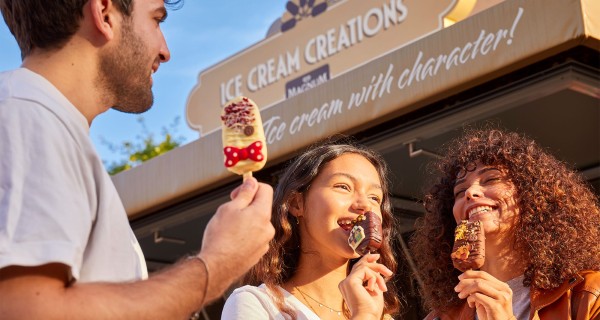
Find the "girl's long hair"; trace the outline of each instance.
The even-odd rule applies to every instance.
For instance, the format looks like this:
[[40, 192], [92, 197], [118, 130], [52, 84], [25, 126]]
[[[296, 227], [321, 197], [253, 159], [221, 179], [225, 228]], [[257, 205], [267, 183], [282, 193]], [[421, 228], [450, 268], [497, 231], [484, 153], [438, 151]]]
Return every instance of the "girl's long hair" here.
[[472, 130], [448, 144], [445, 156], [436, 163], [437, 179], [425, 198], [426, 215], [417, 222], [416, 230], [411, 241], [412, 252], [424, 285], [422, 293], [426, 307], [440, 311], [449, 309], [462, 303], [453, 289], [457, 284], [460, 272], [454, 268], [450, 257], [456, 224], [452, 212], [454, 201], [453, 188], [459, 173], [473, 167], [476, 160], [485, 165], [498, 165], [507, 169], [508, 177], [515, 186], [518, 197], [519, 216], [515, 230], [513, 249], [526, 263], [523, 285], [543, 289], [551, 289], [557, 287], [577, 273], [584, 270], [600, 270], [600, 211], [597, 197], [583, 179], [566, 165], [549, 154], [532, 140], [518, 134], [491, 128], [483, 130]]
[[[392, 253], [390, 241], [394, 224], [389, 193], [388, 169], [386, 163], [380, 155], [362, 146], [348, 142], [344, 143], [324, 143], [311, 147], [294, 159], [286, 169], [279, 182], [275, 191], [272, 212], [272, 222], [276, 231], [274, 238], [270, 243], [270, 249], [262, 258], [245, 276], [243, 282], [252, 285], [258, 285], [265, 283], [274, 301], [282, 313], [289, 315], [292, 319], [296, 319], [295, 313], [289, 306], [285, 304], [283, 294], [276, 288], [290, 279], [297, 269], [300, 256], [300, 238], [299, 227], [296, 220], [289, 211], [290, 202], [293, 196], [297, 194], [305, 195], [311, 184], [321, 171], [324, 165], [342, 155], [351, 153], [361, 155], [373, 164], [377, 171], [382, 185], [383, 195], [381, 210], [382, 215], [383, 243], [379, 250], [381, 255], [379, 262], [395, 272], [397, 263]], [[399, 299], [397, 289], [392, 281], [387, 284], [388, 290], [384, 295], [385, 304], [384, 313], [393, 314], [399, 310]], [[344, 307], [345, 316], [349, 316], [348, 308]]]

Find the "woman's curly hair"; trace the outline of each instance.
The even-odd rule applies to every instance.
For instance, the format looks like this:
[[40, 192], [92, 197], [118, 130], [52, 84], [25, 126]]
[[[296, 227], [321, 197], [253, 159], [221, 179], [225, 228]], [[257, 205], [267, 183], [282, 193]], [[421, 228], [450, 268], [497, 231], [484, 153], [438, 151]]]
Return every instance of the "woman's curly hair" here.
[[[383, 197], [381, 206], [383, 239], [379, 252], [381, 256], [378, 262], [384, 265], [394, 272], [396, 271], [397, 263], [392, 252], [391, 242], [394, 221], [389, 193], [388, 170], [387, 165], [380, 155], [369, 149], [345, 139], [334, 143], [329, 140], [318, 143], [296, 157], [286, 169], [275, 190], [271, 219], [276, 231], [274, 239], [270, 243], [270, 247], [268, 251], [261, 259], [244, 277], [243, 283], [256, 286], [265, 283], [274, 301], [282, 313], [286, 314], [292, 319], [296, 319], [295, 313], [283, 300], [283, 296], [277, 287], [289, 280], [297, 269], [301, 252], [299, 227], [294, 216], [289, 211], [290, 201], [297, 194], [306, 194], [314, 180], [319, 174], [327, 163], [345, 154], [357, 154], [366, 158], [376, 168], [381, 182]], [[384, 295], [384, 313], [394, 314], [399, 310], [400, 300], [399, 293], [393, 281], [389, 281], [387, 285], [388, 290]], [[344, 313], [348, 318], [349, 310], [344, 306]]]
[[585, 181], [566, 165], [549, 154], [533, 141], [519, 134], [496, 129], [470, 130], [465, 135], [451, 142], [447, 147], [445, 156], [434, 164], [438, 177], [424, 199], [426, 214], [417, 222], [411, 245], [417, 268], [424, 283], [422, 293], [426, 308], [442, 311], [462, 303], [453, 289], [458, 283], [459, 270], [454, 269], [450, 258], [456, 224], [452, 212], [454, 202], [453, 187], [459, 174], [473, 168], [476, 160], [485, 165], [497, 165], [507, 169], [507, 176], [515, 186], [520, 215], [515, 229], [513, 248], [526, 263], [523, 285], [543, 289], [555, 288], [578, 272], [584, 270], [600, 270], [600, 211], [597, 197]]

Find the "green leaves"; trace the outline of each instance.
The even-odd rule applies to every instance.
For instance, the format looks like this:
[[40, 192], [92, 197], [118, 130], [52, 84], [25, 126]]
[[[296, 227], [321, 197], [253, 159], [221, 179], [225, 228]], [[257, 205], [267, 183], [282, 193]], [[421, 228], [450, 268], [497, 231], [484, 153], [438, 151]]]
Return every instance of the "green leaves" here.
[[171, 132], [175, 132], [180, 118], [176, 117], [173, 122], [168, 128], [163, 127], [161, 137], [159, 141], [155, 141], [153, 133], [149, 132], [147, 128], [143, 117], [139, 117], [138, 120], [142, 128], [142, 134], [136, 136], [136, 141], [123, 141], [118, 146], [101, 138], [101, 142], [108, 147], [111, 151], [120, 153], [125, 157], [122, 160], [113, 162], [108, 165], [104, 162], [108, 172], [111, 175], [130, 169], [150, 159], [174, 149], [178, 147], [184, 140], [182, 137], [174, 138]]

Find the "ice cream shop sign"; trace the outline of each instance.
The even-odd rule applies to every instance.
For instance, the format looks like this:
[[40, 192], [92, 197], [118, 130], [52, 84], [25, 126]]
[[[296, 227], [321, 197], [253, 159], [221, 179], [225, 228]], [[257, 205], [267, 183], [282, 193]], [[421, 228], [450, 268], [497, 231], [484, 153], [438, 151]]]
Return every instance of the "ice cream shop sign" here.
[[473, 6], [474, 0], [368, 0], [317, 1], [296, 0], [287, 2], [284, 14], [276, 24], [280, 28], [277, 32], [251, 47], [201, 72], [196, 85], [188, 98], [186, 113], [188, 124], [203, 135], [220, 128], [219, 116], [223, 105], [229, 100], [240, 95], [250, 96], [263, 109], [308, 90], [423, 36], [443, 28], [444, 22], [460, 20]]
[[[352, 17], [336, 28], [332, 28], [307, 40], [303, 47], [298, 45], [290, 51], [281, 54], [276, 58], [271, 58], [267, 61], [251, 68], [246, 78], [246, 88], [251, 92], [255, 92], [295, 73], [302, 71], [300, 55], [304, 64], [308, 66], [314, 65], [335, 55], [349, 49], [358, 44], [368, 37], [374, 37], [381, 31], [402, 23], [407, 15], [407, 7], [400, 1], [390, 1], [389, 5], [385, 4], [381, 7], [370, 8], [363, 16]], [[234, 79], [230, 79], [225, 83], [221, 83], [221, 104], [241, 93], [242, 75], [237, 74]], [[282, 25], [282, 30], [288, 30], [298, 20], [291, 18]], [[304, 90], [296, 88], [285, 91], [287, 96], [294, 95]], [[371, 24], [367, 23], [371, 20], [375, 21]], [[329, 73], [323, 72], [325, 76]]]

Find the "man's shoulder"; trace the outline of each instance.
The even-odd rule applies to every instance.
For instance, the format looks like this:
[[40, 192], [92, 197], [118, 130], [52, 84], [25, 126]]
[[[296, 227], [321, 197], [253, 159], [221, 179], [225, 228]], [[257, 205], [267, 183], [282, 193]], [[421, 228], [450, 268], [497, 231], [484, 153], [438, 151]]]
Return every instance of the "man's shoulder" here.
[[8, 99], [22, 98], [34, 95], [36, 90], [30, 90], [36, 87], [43, 87], [47, 86], [47, 82], [42, 77], [31, 71], [25, 68], [19, 68], [17, 69], [0, 72], [0, 101]]
[[19, 69], [14, 71], [0, 73], [0, 121], [11, 129], [4, 132], [9, 135], [26, 132], [30, 134], [18, 139], [33, 139], [46, 141], [57, 138], [63, 140], [70, 136], [78, 145], [87, 138], [88, 132], [86, 128], [84, 119], [80, 119], [76, 113], [69, 109], [69, 102], [48, 82], [40, 76], [26, 69]]
[[[57, 103], [54, 99], [48, 97], [52, 95], [52, 90], [56, 90], [52, 85], [40, 76], [26, 69], [23, 68], [15, 70], [0, 73], [0, 104], [3, 108], [0, 111], [5, 116], [19, 117], [22, 116], [30, 117], [37, 115], [53, 115], [58, 118], [58, 113], [52, 111]], [[34, 116], [31, 120], [37, 120]]]
[[[11, 97], [4, 99], [0, 99], [0, 118], [4, 126], [11, 127], [14, 133], [31, 130], [35, 130], [38, 134], [51, 136], [54, 133], [64, 132], [67, 126], [64, 120], [56, 113], [39, 102], [30, 100]], [[7, 134], [12, 131], [6, 130]]]

